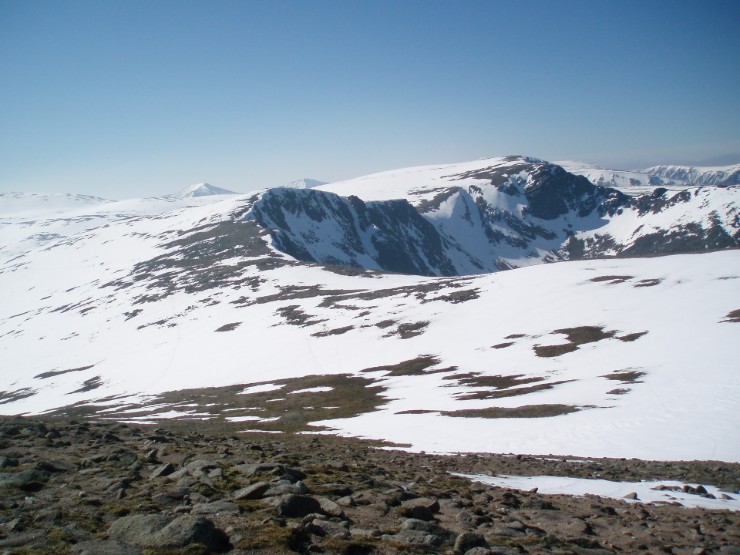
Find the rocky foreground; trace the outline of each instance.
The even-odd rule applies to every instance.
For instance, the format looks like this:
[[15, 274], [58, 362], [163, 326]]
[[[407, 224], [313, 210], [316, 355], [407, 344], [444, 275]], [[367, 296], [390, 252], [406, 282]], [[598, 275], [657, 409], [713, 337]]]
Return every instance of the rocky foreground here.
[[435, 456], [382, 449], [370, 443], [327, 436], [241, 434], [235, 429], [210, 429], [204, 423], [169, 424], [166, 429], [113, 423], [62, 419], [0, 418], [0, 553], [152, 554], [197, 553], [271, 554], [286, 553], [443, 553], [465, 555], [540, 553], [607, 554], [611, 553], [740, 554], [740, 514], [590, 497], [579, 498], [515, 491], [477, 484], [455, 476], [450, 472], [597, 477], [614, 480], [669, 479], [718, 485], [734, 496], [740, 486], [740, 465], [715, 462], [669, 463], [608, 459], [574, 462], [548, 457], [487, 455]]

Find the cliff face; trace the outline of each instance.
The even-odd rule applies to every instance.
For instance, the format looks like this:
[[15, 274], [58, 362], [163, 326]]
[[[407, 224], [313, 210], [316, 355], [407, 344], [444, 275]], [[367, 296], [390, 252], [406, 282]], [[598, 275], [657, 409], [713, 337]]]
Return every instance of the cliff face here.
[[[670, 193], [661, 187], [648, 194], [632, 197], [612, 188], [598, 186], [555, 165], [523, 158], [508, 158], [486, 167], [447, 175], [412, 195], [399, 186], [399, 198], [366, 202], [354, 194], [343, 198], [328, 190], [275, 189], [264, 193], [249, 215], [270, 232], [274, 246], [299, 260], [430, 276], [468, 275], [541, 262], [615, 256], [637, 256], [686, 253], [740, 246], [740, 228], [737, 211], [738, 189], [703, 188]], [[338, 188], [342, 192], [377, 194], [370, 183], [352, 188]], [[425, 176], [416, 174], [413, 179], [424, 184]]]

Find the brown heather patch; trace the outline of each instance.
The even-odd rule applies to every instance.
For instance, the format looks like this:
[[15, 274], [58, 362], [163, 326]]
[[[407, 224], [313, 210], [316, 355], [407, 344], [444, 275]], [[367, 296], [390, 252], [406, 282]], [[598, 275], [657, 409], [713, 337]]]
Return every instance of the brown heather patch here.
[[382, 372], [386, 372], [388, 376], [396, 377], [401, 376], [419, 376], [429, 374], [448, 372], [453, 371], [456, 367], [427, 371], [427, 369], [440, 363], [440, 361], [437, 357], [430, 355], [420, 355], [422, 356], [393, 365], [373, 367], [362, 370], [363, 373]]
[[46, 379], [57, 376], [69, 373], [79, 372], [93, 368], [95, 365], [94, 364], [90, 365], [81, 367], [58, 371], [53, 371], [43, 372], [33, 377], [36, 379]]
[[661, 283], [663, 279], [657, 279], [653, 278], [655, 279], [646, 279], [640, 280], [636, 285], [635, 283], [634, 287], [650, 287], [655, 286]]
[[729, 312], [728, 313], [725, 317], [726, 319], [721, 322], [740, 323], [740, 309], [736, 309]]
[[647, 374], [644, 372], [627, 370], [627, 371], [616, 372], [602, 376], [607, 379], [621, 382], [622, 384], [626, 384], [643, 383], [639, 379]]
[[510, 346], [514, 344], [514, 342], [504, 342], [492, 346], [491, 348], [498, 349], [502, 349]]
[[644, 332], [637, 332], [617, 337], [620, 341], [627, 342], [632, 342], [645, 335], [649, 332], [645, 331], [642, 331]]
[[634, 276], [619, 275], [609, 275], [605, 276], [600, 276], [590, 279], [590, 281], [595, 282], [608, 282], [612, 284], [622, 283], [628, 280], [633, 279]]
[[449, 411], [441, 412], [442, 415], [454, 417], [479, 418], [537, 418], [557, 416], [580, 411], [582, 407], [560, 404], [543, 404], [539, 405], [529, 405], [511, 408], [499, 407], [492, 407], [480, 409], [463, 409], [455, 411]]
[[217, 332], [224, 332], [231, 331], [235, 329], [241, 325], [241, 322], [232, 322], [234, 323], [230, 323], [223, 325], [215, 330]]
[[488, 387], [498, 389], [506, 389], [530, 383], [539, 382], [544, 380], [544, 378], [538, 377], [534, 377], [522, 378], [523, 374], [515, 375], [482, 375], [475, 373], [467, 373], [463, 374], [457, 374], [449, 376], [445, 376], [443, 380], [457, 380], [460, 386], [479, 387]]
[[554, 357], [574, 351], [581, 345], [599, 341], [613, 337], [617, 332], [614, 330], [605, 331], [603, 326], [582, 326], [578, 327], [557, 329], [551, 333], [564, 334], [570, 343], [559, 345], [548, 345], [544, 346], [538, 345], [532, 347], [538, 357]]
[[524, 395], [554, 388], [557, 385], [574, 381], [575, 380], [565, 380], [554, 382], [526, 387], [489, 391], [477, 391], [459, 394], [455, 397], [459, 400], [480, 400], [495, 399], [518, 396]]

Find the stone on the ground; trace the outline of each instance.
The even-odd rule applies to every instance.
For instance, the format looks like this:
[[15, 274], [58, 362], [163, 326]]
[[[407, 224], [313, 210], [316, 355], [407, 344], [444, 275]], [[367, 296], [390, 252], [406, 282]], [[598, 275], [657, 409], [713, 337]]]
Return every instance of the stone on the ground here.
[[483, 535], [473, 532], [465, 532], [458, 535], [454, 544], [454, 549], [455, 553], [460, 555], [467, 554], [469, 550], [480, 547], [485, 549], [488, 545], [488, 544]]
[[301, 518], [312, 513], [322, 513], [319, 501], [315, 498], [307, 495], [293, 494], [288, 494], [282, 496], [271, 498], [270, 503], [276, 507], [278, 515], [291, 518]]
[[233, 494], [234, 499], [239, 500], [244, 500], [261, 499], [270, 487], [270, 483], [266, 482], [258, 482], [247, 487], [236, 490]]
[[428, 521], [434, 519], [434, 513], [438, 512], [440, 508], [438, 501], [434, 499], [426, 498], [419, 498], [415, 499], [411, 499], [403, 502], [398, 510], [401, 515], [410, 518]]
[[232, 514], [239, 514], [240, 512], [239, 506], [235, 503], [228, 501], [220, 500], [208, 503], [197, 503], [192, 507], [191, 514], [196, 515]]
[[345, 518], [345, 514], [343, 510], [340, 505], [333, 501], [327, 498], [319, 498], [320, 507], [322, 512], [327, 515], [343, 519]]
[[342, 539], [349, 539], [351, 535], [347, 527], [341, 524], [327, 520], [313, 519], [306, 527], [307, 531], [314, 534], [322, 536], [329, 536]]
[[175, 470], [174, 466], [170, 463], [164, 463], [159, 466], [151, 473], [150, 477], [153, 479], [161, 477], [168, 476], [174, 472]]
[[109, 528], [109, 539], [122, 543], [142, 547], [183, 547], [193, 544], [200, 543], [209, 549], [217, 551], [225, 549], [228, 545], [228, 537], [209, 520], [199, 516], [185, 515], [174, 518], [158, 514], [129, 515], [118, 519]]

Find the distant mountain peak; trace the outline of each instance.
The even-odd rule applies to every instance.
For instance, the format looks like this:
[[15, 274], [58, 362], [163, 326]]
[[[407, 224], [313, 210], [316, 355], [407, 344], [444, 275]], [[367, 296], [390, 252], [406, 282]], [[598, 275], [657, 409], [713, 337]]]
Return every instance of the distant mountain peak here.
[[239, 194], [233, 191], [217, 187], [208, 183], [199, 183], [184, 188], [177, 192], [168, 196], [175, 198], [188, 198], [218, 195], [224, 195]]
[[302, 178], [297, 180], [287, 183], [281, 186], [285, 188], [304, 189], [309, 189], [323, 185], [327, 184], [327, 182], [317, 180], [308, 178]]

